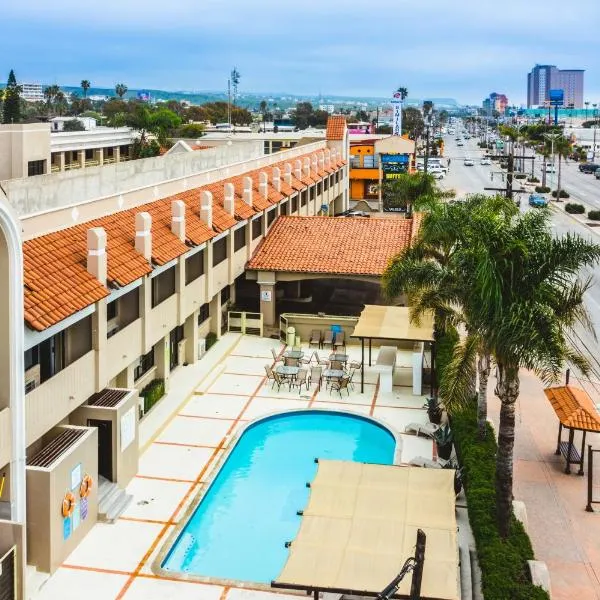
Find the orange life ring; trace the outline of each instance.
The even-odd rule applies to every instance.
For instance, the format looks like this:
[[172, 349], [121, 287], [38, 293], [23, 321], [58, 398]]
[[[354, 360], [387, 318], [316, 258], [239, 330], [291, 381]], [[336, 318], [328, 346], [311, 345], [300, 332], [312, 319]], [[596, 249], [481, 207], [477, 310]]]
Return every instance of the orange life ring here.
[[75, 507], [76, 501], [75, 496], [71, 492], [67, 492], [64, 497], [62, 503], [62, 516], [66, 518], [70, 516], [73, 512]]
[[81, 498], [86, 498], [90, 494], [93, 483], [93, 478], [89, 475], [85, 475], [80, 485], [79, 494]]

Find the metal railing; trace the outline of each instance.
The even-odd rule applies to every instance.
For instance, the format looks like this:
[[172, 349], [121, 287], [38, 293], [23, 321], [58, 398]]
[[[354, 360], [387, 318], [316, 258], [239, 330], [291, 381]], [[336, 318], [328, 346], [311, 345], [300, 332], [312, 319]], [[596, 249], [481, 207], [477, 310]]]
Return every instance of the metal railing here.
[[229, 332], [235, 332], [250, 335], [262, 336], [263, 332], [263, 321], [262, 314], [258, 313], [239, 311], [227, 311], [227, 328]]
[[587, 500], [586, 511], [590, 512], [594, 512], [592, 505], [595, 504], [600, 503], [600, 499], [596, 500], [594, 498], [594, 454], [600, 452], [600, 449], [593, 449], [591, 445], [588, 445], [588, 463]]

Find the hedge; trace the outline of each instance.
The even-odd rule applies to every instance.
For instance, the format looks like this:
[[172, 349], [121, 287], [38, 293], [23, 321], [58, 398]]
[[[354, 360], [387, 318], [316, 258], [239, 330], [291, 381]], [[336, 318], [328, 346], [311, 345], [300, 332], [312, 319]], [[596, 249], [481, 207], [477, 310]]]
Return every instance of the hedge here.
[[206, 336], [206, 342], [205, 349], [207, 350], [216, 343], [217, 339], [217, 335], [213, 332], [209, 332]]
[[537, 186], [536, 185], [535, 190], [537, 193], [546, 193], [550, 192], [550, 187], [546, 186]]
[[473, 402], [465, 409], [452, 415], [451, 422], [457, 456], [462, 469], [462, 476], [468, 507], [469, 520], [475, 539], [479, 563], [482, 573], [482, 591], [486, 600], [549, 600], [548, 594], [541, 588], [532, 584], [529, 578], [527, 560], [533, 559], [534, 555], [530, 540], [521, 523], [513, 515], [508, 539], [502, 540], [499, 534], [496, 518], [495, 477], [495, 462], [497, 446], [493, 429], [487, 424], [487, 435], [485, 441], [479, 441], [477, 437], [477, 404]]
[[[570, 194], [565, 190], [561, 189], [560, 192], [560, 198], [569, 198], [570, 196]], [[557, 196], [557, 190], [553, 190], [552, 193], [552, 197], [556, 198]]]
[[600, 210], [589, 210], [587, 215], [590, 220], [592, 220], [596, 221], [600, 220]]
[[436, 387], [439, 387], [446, 367], [451, 360], [455, 346], [459, 340], [459, 335], [456, 328], [451, 328], [446, 331], [436, 332], [435, 336], [436, 340]]
[[540, 182], [539, 178], [535, 177], [528, 177], [527, 180], [527, 182], [532, 183], [538, 183]]
[[567, 213], [574, 214], [584, 214], [585, 212], [585, 208], [582, 204], [574, 203], [567, 203], [565, 206], [565, 210]]
[[145, 386], [140, 393], [140, 395], [144, 400], [144, 414], [148, 412], [165, 394], [165, 386], [164, 379], [155, 379]]
[[520, 180], [524, 179], [528, 176], [526, 174], [522, 173], [518, 173], [514, 175], [514, 178]]

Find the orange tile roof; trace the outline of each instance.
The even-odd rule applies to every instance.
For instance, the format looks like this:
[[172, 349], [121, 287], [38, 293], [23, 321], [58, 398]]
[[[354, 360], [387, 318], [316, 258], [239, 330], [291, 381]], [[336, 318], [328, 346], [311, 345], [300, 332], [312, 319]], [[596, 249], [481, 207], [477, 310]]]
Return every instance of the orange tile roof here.
[[551, 404], [561, 424], [568, 428], [590, 431], [600, 432], [600, 415], [597, 411], [591, 398], [584, 390], [575, 387], [567, 386], [560, 386], [545, 389], [544, 392]]
[[[243, 176], [235, 177], [202, 187], [189, 190], [127, 210], [121, 211], [27, 241], [23, 244], [25, 275], [25, 321], [34, 330], [42, 330], [60, 321], [108, 295], [108, 289], [87, 272], [87, 229], [94, 227], [104, 227], [107, 235], [107, 278], [109, 287], [122, 287], [152, 272], [152, 267], [135, 249], [135, 214], [147, 211], [152, 217], [152, 263], [163, 265], [187, 252], [190, 245], [199, 245], [234, 226], [238, 220], [251, 218], [257, 211], [266, 209], [307, 186], [293, 176], [292, 186], [288, 186], [283, 179], [284, 160], [276, 164], [282, 171], [281, 192], [277, 192], [269, 180], [268, 199], [259, 194], [258, 187], [259, 169], [245, 174], [253, 179], [253, 207], [248, 206], [243, 200]], [[177, 198], [186, 204], [186, 244], [171, 233], [171, 202]], [[200, 217], [200, 194], [202, 190], [212, 191], [213, 195], [213, 229], [209, 229]], [[235, 190], [234, 216], [228, 215], [223, 206], [224, 185], [227, 181], [233, 183]], [[313, 153], [305, 155], [312, 158]]]
[[391, 259], [409, 245], [413, 235], [413, 220], [402, 218], [350, 218], [281, 216], [276, 221], [266, 238], [260, 244], [247, 266], [247, 269], [277, 271], [365, 275], [381, 276]]
[[329, 117], [327, 122], [326, 139], [334, 141], [340, 141], [344, 139], [345, 134], [347, 125], [345, 117], [341, 115], [334, 115]]

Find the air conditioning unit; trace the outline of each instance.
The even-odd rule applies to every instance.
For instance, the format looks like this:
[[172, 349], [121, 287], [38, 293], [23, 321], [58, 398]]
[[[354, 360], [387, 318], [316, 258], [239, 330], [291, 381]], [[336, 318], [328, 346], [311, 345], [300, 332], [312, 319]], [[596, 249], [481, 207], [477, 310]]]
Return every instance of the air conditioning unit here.
[[199, 359], [203, 357], [206, 352], [206, 339], [201, 337], [198, 341], [198, 357]]
[[25, 393], [28, 393], [40, 385], [40, 364], [33, 366], [25, 372], [24, 381], [25, 379]]

